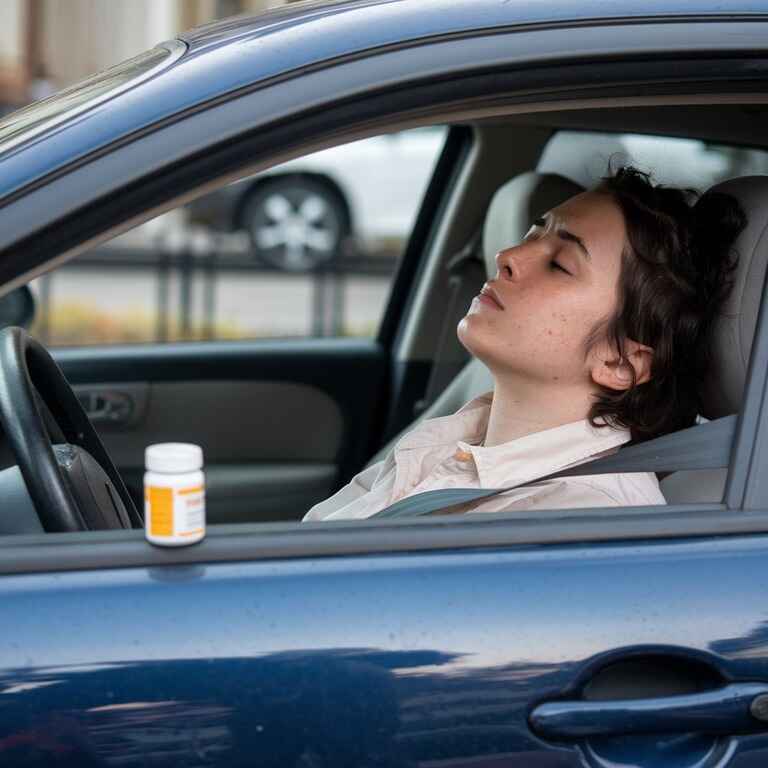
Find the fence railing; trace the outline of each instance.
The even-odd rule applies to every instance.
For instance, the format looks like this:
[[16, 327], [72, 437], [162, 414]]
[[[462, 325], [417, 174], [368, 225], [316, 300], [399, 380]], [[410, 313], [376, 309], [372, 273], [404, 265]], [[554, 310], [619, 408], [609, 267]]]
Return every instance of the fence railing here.
[[[193, 282], [200, 281], [202, 288], [202, 309], [196, 338], [216, 339], [217, 295], [217, 282], [220, 276], [261, 274], [280, 277], [286, 280], [311, 280], [311, 335], [329, 337], [341, 335], [345, 316], [344, 280], [351, 276], [390, 277], [396, 269], [397, 259], [393, 252], [359, 255], [347, 253], [311, 271], [293, 272], [259, 262], [250, 253], [234, 253], [230, 251], [187, 249], [172, 252], [152, 249], [109, 246], [83, 254], [39, 280], [36, 330], [43, 343], [49, 343], [52, 335], [51, 320], [53, 285], [59, 272], [98, 271], [108, 275], [111, 269], [155, 275], [155, 340], [162, 342], [171, 339], [171, 326], [175, 326], [177, 337], [190, 338], [193, 331]], [[173, 289], [179, 293], [172, 297]]]

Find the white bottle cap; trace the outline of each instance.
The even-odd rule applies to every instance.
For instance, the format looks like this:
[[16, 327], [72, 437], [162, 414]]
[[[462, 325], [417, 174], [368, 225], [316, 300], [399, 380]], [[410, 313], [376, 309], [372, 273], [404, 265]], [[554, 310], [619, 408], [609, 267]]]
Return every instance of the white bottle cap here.
[[188, 472], [201, 469], [203, 465], [203, 454], [200, 446], [188, 443], [162, 443], [148, 446], [145, 451], [145, 463], [147, 471], [154, 471], [163, 473], [178, 472]]

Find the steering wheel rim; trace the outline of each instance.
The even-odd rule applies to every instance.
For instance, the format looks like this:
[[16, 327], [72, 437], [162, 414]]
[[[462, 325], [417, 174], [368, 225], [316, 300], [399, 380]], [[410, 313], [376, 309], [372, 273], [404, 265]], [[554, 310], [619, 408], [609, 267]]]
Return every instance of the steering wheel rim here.
[[0, 417], [6, 435], [44, 529], [49, 532], [87, 531], [87, 525], [72, 491], [58, 464], [37, 400], [35, 388], [68, 441], [87, 450], [103, 469], [123, 502], [132, 525], [141, 526], [141, 518], [120, 476], [83, 408], [61, 370], [45, 348], [21, 327], [9, 327], [0, 331]]

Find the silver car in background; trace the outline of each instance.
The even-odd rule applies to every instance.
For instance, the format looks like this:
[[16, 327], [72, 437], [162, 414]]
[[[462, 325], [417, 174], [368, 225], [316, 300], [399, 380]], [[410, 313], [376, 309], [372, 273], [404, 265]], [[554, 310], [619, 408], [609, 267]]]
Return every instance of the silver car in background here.
[[289, 271], [306, 271], [327, 264], [340, 256], [370, 255], [396, 256], [419, 208], [419, 202], [445, 137], [445, 129], [439, 125], [385, 134], [320, 151], [285, 163], [237, 182], [198, 199], [188, 207], [190, 222], [224, 232], [239, 231], [247, 233], [249, 246], [258, 262]]

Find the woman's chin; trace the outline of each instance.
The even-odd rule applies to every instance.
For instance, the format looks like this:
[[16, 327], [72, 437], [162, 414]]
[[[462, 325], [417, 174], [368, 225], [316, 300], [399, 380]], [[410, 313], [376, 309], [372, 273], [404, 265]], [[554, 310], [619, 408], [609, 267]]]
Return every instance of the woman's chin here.
[[477, 322], [478, 318], [471, 314], [467, 314], [461, 319], [457, 326], [457, 337], [459, 341], [471, 355], [488, 365], [489, 360], [492, 356], [493, 342], [493, 338], [488, 338], [487, 327], [484, 328], [485, 324], [481, 322]]
[[465, 315], [459, 322], [456, 329], [457, 337], [459, 341], [470, 353], [474, 354], [473, 343], [473, 336], [475, 335], [471, 326], [473, 325], [471, 315]]

